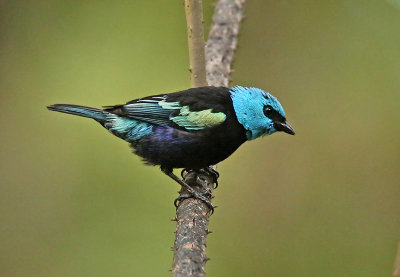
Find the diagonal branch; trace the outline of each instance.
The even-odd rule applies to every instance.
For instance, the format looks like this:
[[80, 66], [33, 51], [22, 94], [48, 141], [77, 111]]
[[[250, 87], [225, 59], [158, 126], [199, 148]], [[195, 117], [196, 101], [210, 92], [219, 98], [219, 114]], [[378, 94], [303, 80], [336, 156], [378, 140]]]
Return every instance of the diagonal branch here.
[[[237, 37], [239, 33], [239, 27], [243, 17], [243, 7], [246, 0], [219, 0], [216, 6], [209, 38], [205, 52], [204, 45], [202, 0], [185, 0], [185, 8], [187, 21], [190, 64], [192, 87], [206, 86], [206, 71], [208, 85], [217, 86], [228, 86], [234, 51], [237, 46]], [[208, 260], [205, 253], [210, 213], [209, 209], [203, 202], [192, 198], [180, 202], [176, 215], [177, 227], [175, 235], [172, 277], [205, 276], [205, 265]], [[205, 189], [211, 200], [213, 189], [213, 178], [208, 175], [190, 172], [184, 176], [184, 181], [193, 186], [196, 191], [202, 190], [197, 184], [196, 179], [201, 178], [206, 184]], [[186, 190], [182, 189], [179, 194], [185, 194]], [[203, 61], [205, 53], [206, 67]]]

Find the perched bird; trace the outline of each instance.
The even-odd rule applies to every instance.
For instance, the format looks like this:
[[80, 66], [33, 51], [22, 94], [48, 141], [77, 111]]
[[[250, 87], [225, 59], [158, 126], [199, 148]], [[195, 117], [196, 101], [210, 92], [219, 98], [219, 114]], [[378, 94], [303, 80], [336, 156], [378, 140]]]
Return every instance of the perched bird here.
[[294, 130], [286, 121], [286, 117], [283, 108], [277, 99], [269, 93], [257, 88], [237, 86], [232, 88], [207, 86], [172, 93], [150, 96], [134, 100], [121, 105], [107, 106], [102, 109], [66, 104], [57, 104], [48, 106], [49, 110], [71, 114], [94, 119], [113, 134], [129, 142], [135, 153], [144, 159], [148, 165], [160, 165], [162, 171], [181, 185], [187, 188], [189, 194], [186, 198], [193, 197], [203, 200], [212, 210], [212, 206], [207, 198], [199, 194], [172, 172], [173, 168], [183, 168], [191, 170], [205, 170], [218, 178], [218, 173], [209, 168], [230, 156], [239, 146], [247, 140], [251, 140], [280, 131], [294, 135]]

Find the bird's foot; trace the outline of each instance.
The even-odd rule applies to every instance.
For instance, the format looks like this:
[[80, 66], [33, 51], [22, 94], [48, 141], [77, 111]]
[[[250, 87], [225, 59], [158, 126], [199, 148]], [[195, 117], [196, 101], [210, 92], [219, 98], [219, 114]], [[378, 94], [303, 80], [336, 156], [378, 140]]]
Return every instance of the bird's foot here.
[[201, 194], [193, 190], [193, 192], [190, 192], [186, 194], [182, 194], [177, 197], [174, 201], [174, 204], [177, 209], [179, 205], [182, 201], [183, 201], [190, 198], [194, 198], [200, 200], [205, 203], [210, 210], [210, 212], [211, 216], [214, 212], [215, 207], [211, 202], [209, 199], [211, 196], [209, 192], [204, 193], [206, 194]]
[[[175, 199], [174, 204], [176, 208], [177, 208], [180, 203], [184, 200], [189, 198], [193, 198], [198, 199], [204, 202], [210, 210], [212, 215], [215, 207], [212, 205], [211, 200], [211, 194], [206, 188], [206, 182], [204, 185], [204, 179], [202, 184], [200, 184], [204, 190], [206, 192], [202, 193], [198, 192], [185, 182], [186, 181], [181, 180], [174, 174], [173, 173], [171, 168], [161, 167], [161, 170], [167, 175], [178, 183], [182, 186], [182, 188], [186, 189], [187, 193], [182, 194], [177, 198]], [[198, 181], [200, 180], [196, 180], [196, 184]]]
[[210, 166], [202, 169], [200, 169], [201, 174], [202, 173], [204, 173], [212, 176], [213, 177], [213, 181], [215, 185], [214, 188], [215, 190], [218, 186], [218, 179], [220, 175], [219, 172]]
[[[213, 179], [213, 183], [215, 184], [214, 188], [215, 190], [218, 186], [218, 179], [220, 175], [219, 172], [214, 169], [210, 166], [211, 167], [202, 168], [198, 170], [189, 169], [184, 169], [181, 171], [181, 175], [183, 179], [188, 173], [193, 172], [199, 173], [207, 175], [211, 175], [211, 176]], [[203, 187], [207, 185], [207, 181], [202, 178], [199, 176], [197, 176], [196, 179], [196, 183]]]

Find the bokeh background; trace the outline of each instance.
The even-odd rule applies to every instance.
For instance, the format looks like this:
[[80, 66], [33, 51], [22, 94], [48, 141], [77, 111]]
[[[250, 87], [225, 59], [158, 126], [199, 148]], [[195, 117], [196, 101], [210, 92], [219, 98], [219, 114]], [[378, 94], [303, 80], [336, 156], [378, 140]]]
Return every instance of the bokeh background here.
[[[283, 103], [289, 120], [296, 130], [296, 137], [278, 134], [246, 144], [218, 167], [221, 173], [220, 186], [215, 192], [215, 202], [219, 207], [211, 220], [207, 252], [211, 260], [207, 265], [208, 276], [364, 276], [390, 276], [400, 234], [400, 126], [399, 122], [400, 84], [400, 0], [279, 1], [248, 1], [240, 36], [240, 46], [235, 56], [233, 84], [257, 86], [273, 93]], [[162, 174], [157, 167], [145, 167], [137, 156], [132, 155], [127, 143], [112, 136], [92, 120], [46, 111], [45, 106], [54, 103], [70, 103], [95, 106], [118, 104], [142, 96], [185, 89], [189, 86], [188, 57], [183, 1], [80, 1], [8, 0], [0, 3], [0, 276], [169, 276], [172, 260], [173, 233], [175, 229], [173, 200], [177, 195], [178, 186]], [[213, 13], [212, 1], [204, 1], [207, 30]]]

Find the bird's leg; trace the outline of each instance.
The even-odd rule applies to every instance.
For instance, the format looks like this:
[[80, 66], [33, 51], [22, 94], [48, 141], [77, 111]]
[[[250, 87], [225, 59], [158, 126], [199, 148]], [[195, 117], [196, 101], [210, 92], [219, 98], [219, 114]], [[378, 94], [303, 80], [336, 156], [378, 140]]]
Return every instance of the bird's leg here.
[[213, 180], [215, 184], [214, 190], [215, 189], [218, 187], [218, 179], [220, 175], [219, 172], [210, 166], [208, 167], [204, 167], [206, 168], [200, 169], [201, 174], [202, 173], [205, 173], [212, 176], [214, 180]]
[[198, 199], [202, 201], [207, 205], [211, 212], [211, 215], [214, 211], [214, 207], [211, 202], [205, 195], [207, 195], [207, 192], [204, 196], [196, 191], [189, 185], [185, 182], [177, 177], [172, 171], [172, 169], [168, 168], [162, 166], [161, 169], [164, 173], [175, 181], [187, 190], [188, 194], [183, 194], [179, 196], [179, 197], [175, 199], [174, 204], [177, 208], [179, 204], [183, 200], [194, 197], [192, 198]]

